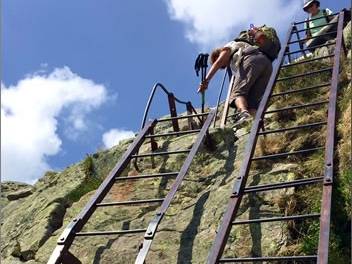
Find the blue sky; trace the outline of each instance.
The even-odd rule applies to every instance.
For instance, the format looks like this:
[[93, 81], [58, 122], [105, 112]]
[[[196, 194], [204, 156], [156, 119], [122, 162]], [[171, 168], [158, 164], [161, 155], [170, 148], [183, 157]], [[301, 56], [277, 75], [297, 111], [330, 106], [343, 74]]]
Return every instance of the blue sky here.
[[[33, 100], [26, 106], [35, 110], [39, 101], [51, 109], [45, 117], [51, 130], [41, 137], [33, 132], [33, 140], [25, 125], [14, 128], [16, 133], [7, 132], [13, 137], [2, 151], [2, 156], [12, 157], [10, 162], [1, 162], [8, 166], [22, 163], [16, 159], [16, 149], [24, 155], [37, 155], [42, 166], [28, 177], [24, 174], [29, 168], [24, 167], [7, 175], [2, 169], [2, 178], [32, 182], [46, 169], [61, 169], [80, 160], [88, 153], [93, 153], [104, 145], [102, 135], [113, 129], [128, 133], [138, 131], [148, 95], [153, 84], [158, 81], [162, 82], [181, 98], [187, 98], [199, 106], [200, 98], [195, 91], [199, 81], [195, 76], [193, 68], [194, 59], [200, 51], [210, 52], [211, 48], [231, 39], [237, 32], [251, 23], [270, 23], [277, 27], [280, 37], [287, 30], [289, 20], [305, 18], [305, 14], [300, 9], [300, 0], [285, 1], [277, 0], [265, 1], [265, 6], [261, 7], [258, 1], [222, 1], [151, 0], [145, 1], [89, 0], [61, 1], [45, 0], [3, 0], [2, 5], [2, 82], [3, 90], [22, 91], [11, 97], [4, 93], [4, 99], [15, 97], [19, 99], [1, 103], [12, 109], [11, 102], [16, 101], [18, 105], [16, 109], [25, 106], [21, 100], [27, 101], [22, 90], [36, 91], [37, 80], [44, 88], [62, 84], [73, 88], [78, 83], [82, 93], [85, 93], [84, 87], [90, 86], [90, 97], [85, 98], [77, 93], [73, 99], [50, 98], [58, 105], [53, 109], [48, 101], [39, 94], [33, 93], [33, 97], [39, 96], [41, 100]], [[218, 90], [219, 78], [214, 81], [207, 94], [207, 105], [214, 105]], [[322, 1], [322, 6], [327, 6], [335, 11], [350, 5], [348, 0], [331, 1]], [[46, 130], [38, 117], [32, 122], [31, 117], [39, 115], [33, 111], [33, 115], [18, 114], [39, 130]], [[158, 103], [153, 108], [154, 116], [167, 113], [166, 101], [158, 96]], [[31, 151], [26, 153], [19, 143], [21, 137], [27, 142], [37, 142], [40, 154], [36, 153], [37, 145], [27, 144]], [[48, 145], [52, 138], [59, 142], [54, 150]], [[249, 12], [236, 12], [236, 7]], [[62, 90], [57, 90], [57, 97], [62, 96]], [[40, 111], [47, 112], [43, 105]], [[226, 8], [234, 11], [222, 12]], [[254, 11], [257, 6], [261, 12]], [[282, 11], [279, 17], [276, 13]], [[55, 69], [62, 69], [58, 73]], [[18, 119], [19, 124], [24, 123]]]

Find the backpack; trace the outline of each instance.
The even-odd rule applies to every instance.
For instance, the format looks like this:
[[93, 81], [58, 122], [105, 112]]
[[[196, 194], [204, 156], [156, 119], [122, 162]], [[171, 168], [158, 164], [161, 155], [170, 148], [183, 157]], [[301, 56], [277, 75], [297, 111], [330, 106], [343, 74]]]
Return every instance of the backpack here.
[[[310, 37], [312, 36], [309, 23], [309, 18], [307, 18], [305, 22], [306, 24], [306, 34], [309, 38]], [[328, 14], [326, 9], [323, 9], [323, 13], [325, 20], [326, 18], [326, 23], [328, 24], [332, 19]]]
[[[266, 37], [266, 41], [264, 45], [265, 46], [258, 47], [260, 51], [266, 55], [271, 61], [273, 61], [277, 58], [281, 48], [281, 44], [276, 32], [274, 28], [265, 25], [261, 27], [258, 29], [262, 31]], [[253, 37], [249, 35], [249, 31], [241, 31], [239, 35], [235, 40], [236, 41], [242, 41], [254, 46], [257, 46]]]

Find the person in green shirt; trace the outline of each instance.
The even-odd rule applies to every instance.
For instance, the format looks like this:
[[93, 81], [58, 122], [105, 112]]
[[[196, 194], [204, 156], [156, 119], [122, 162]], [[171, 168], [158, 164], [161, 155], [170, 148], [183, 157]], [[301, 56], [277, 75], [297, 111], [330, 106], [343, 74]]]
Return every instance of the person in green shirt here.
[[[336, 34], [323, 35], [325, 37], [317, 37], [320, 35], [334, 31], [334, 25], [329, 25], [329, 23], [335, 18], [332, 16], [333, 12], [328, 8], [320, 9], [320, 2], [316, 0], [305, 0], [304, 3], [303, 10], [309, 14], [309, 16], [305, 24], [306, 34], [306, 38], [308, 39], [313, 37], [313, 39], [307, 41], [306, 44], [308, 48], [324, 44], [327, 40], [335, 38]], [[315, 50], [312, 48], [312, 52]]]

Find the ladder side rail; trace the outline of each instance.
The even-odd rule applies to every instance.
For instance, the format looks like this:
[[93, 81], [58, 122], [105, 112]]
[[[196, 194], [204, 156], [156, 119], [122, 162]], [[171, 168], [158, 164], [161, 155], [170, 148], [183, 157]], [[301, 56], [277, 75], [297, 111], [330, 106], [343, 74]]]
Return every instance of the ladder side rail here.
[[148, 253], [154, 237], [157, 231], [158, 226], [170, 205], [190, 167], [192, 162], [200, 147], [205, 138], [208, 136], [208, 130], [215, 116], [215, 108], [209, 114], [206, 119], [203, 125], [191, 150], [181, 168], [180, 171], [171, 187], [160, 208], [150, 223], [145, 234], [143, 243], [136, 259], [135, 264], [142, 264], [144, 263]]
[[75, 233], [80, 231], [89, 219], [96, 209], [96, 204], [102, 201], [111, 188], [115, 182], [116, 177], [121, 174], [130, 161], [131, 155], [138, 151], [138, 150], [143, 143], [145, 137], [147, 133], [149, 133], [150, 129], [156, 125], [156, 119], [147, 123], [121, 158], [114, 168], [113, 168], [87, 204], [78, 215], [77, 217], [73, 219], [65, 229], [59, 238], [57, 244], [57, 249], [55, 249], [48, 262], [48, 264], [55, 264], [62, 263], [62, 257], [68, 254], [68, 251], [75, 237]]
[[338, 30], [336, 41], [333, 72], [329, 98], [328, 113], [327, 138], [325, 148], [325, 168], [324, 177], [323, 194], [321, 206], [320, 229], [318, 252], [318, 263], [323, 264], [327, 264], [328, 262], [329, 239], [330, 227], [331, 203], [332, 189], [334, 169], [334, 158], [336, 118], [337, 95], [339, 76], [341, 52], [343, 37], [343, 32], [344, 12], [339, 13]]
[[265, 92], [259, 106], [250, 134], [246, 147], [245, 153], [239, 174], [234, 185], [228, 206], [223, 216], [222, 222], [219, 228], [207, 262], [209, 264], [214, 264], [218, 262], [224, 250], [231, 227], [231, 224], [241, 201], [242, 197], [240, 194], [244, 188], [250, 165], [252, 156], [253, 156], [258, 135], [259, 130], [262, 125], [264, 114], [275, 84], [281, 67], [284, 61], [285, 53], [288, 43], [291, 39], [294, 28], [294, 24], [291, 24], [286, 36], [285, 43], [280, 52], [279, 57], [279, 62], [276, 66], [267, 85]]

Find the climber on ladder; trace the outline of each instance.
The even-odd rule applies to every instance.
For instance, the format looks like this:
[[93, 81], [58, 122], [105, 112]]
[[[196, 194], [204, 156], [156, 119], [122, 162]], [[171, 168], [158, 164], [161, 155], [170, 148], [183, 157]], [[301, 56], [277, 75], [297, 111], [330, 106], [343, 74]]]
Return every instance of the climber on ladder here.
[[[335, 32], [337, 28], [336, 24], [328, 24], [331, 22], [336, 22], [337, 17], [331, 16], [333, 13], [329, 8], [320, 9], [320, 2], [316, 0], [304, 0], [304, 4], [303, 9], [309, 15], [305, 23], [306, 37], [308, 39], [305, 44], [306, 44], [307, 48], [323, 45], [325, 43], [329, 40], [334, 39], [337, 35], [332, 33]], [[314, 47], [309, 51], [314, 52]]]
[[230, 67], [235, 78], [232, 84], [230, 97], [228, 102], [231, 107], [236, 108], [239, 113], [234, 121], [238, 124], [247, 122], [251, 119], [259, 105], [261, 99], [272, 72], [272, 62], [276, 59], [281, 48], [280, 42], [274, 29], [266, 26], [258, 27], [251, 25], [250, 29], [240, 33], [239, 37], [225, 45], [224, 47], [215, 49], [212, 53], [210, 57], [212, 65], [208, 73], [199, 86], [198, 92], [204, 92], [208, 87], [209, 82], [218, 70]]

